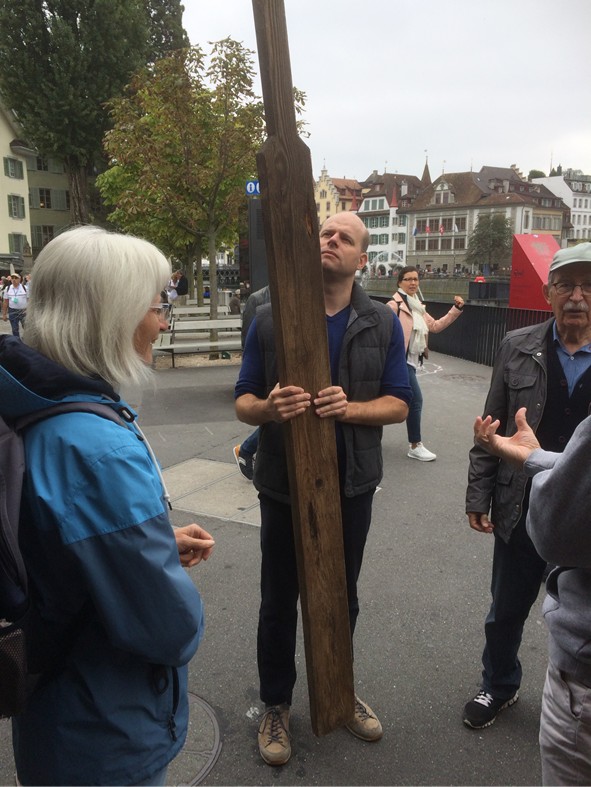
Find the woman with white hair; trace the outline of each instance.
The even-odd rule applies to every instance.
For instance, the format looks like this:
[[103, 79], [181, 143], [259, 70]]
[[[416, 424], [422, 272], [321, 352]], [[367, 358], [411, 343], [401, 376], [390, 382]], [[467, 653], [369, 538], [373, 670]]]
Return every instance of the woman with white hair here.
[[158, 249], [144, 240], [88, 226], [68, 230], [51, 241], [38, 256], [23, 341], [11, 336], [0, 337], [0, 414], [9, 422], [60, 402], [107, 403], [121, 418], [120, 423], [91, 412], [69, 411], [36, 422], [24, 430], [26, 465], [19, 537], [29, 578], [30, 609], [27, 629], [29, 672], [41, 675], [22, 713], [13, 718], [13, 749], [20, 784], [165, 784], [167, 766], [184, 744], [188, 723], [187, 666], [204, 632], [201, 598], [184, 569], [208, 558], [214, 545], [210, 535], [196, 524], [173, 530], [168, 517], [166, 489], [157, 463], [135, 420], [135, 414], [119, 393], [123, 383], [145, 383], [151, 376], [152, 343], [168, 325], [159, 294], [170, 277], [169, 263]]

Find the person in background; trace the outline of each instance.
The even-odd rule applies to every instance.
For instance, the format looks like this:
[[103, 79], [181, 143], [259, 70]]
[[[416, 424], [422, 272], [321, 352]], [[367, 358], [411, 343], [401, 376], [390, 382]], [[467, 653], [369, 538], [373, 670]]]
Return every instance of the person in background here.
[[525, 407], [515, 414], [516, 430], [510, 438], [497, 435], [501, 423], [489, 417], [477, 418], [474, 426], [475, 443], [532, 478], [529, 508], [526, 525], [528, 533], [540, 557], [555, 566], [547, 580], [543, 612], [549, 631], [549, 660], [543, 693], [539, 737], [542, 767], [542, 785], [591, 785], [591, 649], [589, 635], [591, 628], [591, 534], [589, 511], [591, 495], [591, 474], [588, 469], [591, 452], [591, 418], [587, 418], [579, 424], [562, 453], [543, 451], [534, 432], [527, 423]]
[[188, 285], [188, 281], [183, 271], [179, 269], [172, 275], [176, 282], [176, 290], [177, 296], [176, 301], [176, 305], [182, 306], [186, 305], [189, 290]]
[[[330, 418], [335, 422], [350, 629], [352, 637], [359, 610], [357, 583], [370, 524], [374, 492], [382, 476], [381, 427], [405, 420], [411, 395], [404, 354], [404, 343], [400, 323], [384, 305], [371, 300], [355, 280], [355, 273], [367, 264], [368, 230], [354, 213], [342, 212], [325, 220], [319, 233], [332, 385], [319, 392], [307, 392], [295, 383], [282, 387], [278, 384], [271, 304], [260, 306], [248, 331], [239, 378], [235, 390], [237, 418], [261, 429], [254, 471], [254, 484], [258, 491], [261, 511], [261, 602], [259, 618], [257, 655], [261, 699], [266, 705], [258, 730], [259, 753], [268, 765], [283, 765], [291, 756], [289, 720], [296, 675], [295, 658], [298, 596], [299, 592], [286, 457], [283, 442], [283, 424], [302, 415], [310, 406], [318, 418]], [[382, 725], [373, 710], [356, 696], [354, 718], [346, 728], [364, 741], [378, 741], [382, 736]]]
[[24, 325], [28, 299], [28, 292], [26, 287], [23, 283], [19, 274], [13, 273], [10, 278], [10, 284], [3, 290], [2, 315], [4, 321], [9, 320], [11, 325], [12, 334], [17, 337], [20, 337], [19, 325]]
[[232, 296], [229, 301], [229, 310], [230, 314], [235, 315], [240, 315], [241, 311], [240, 290], [235, 290]]
[[38, 256], [23, 342], [11, 336], [0, 336], [0, 415], [9, 422], [58, 402], [98, 402], [110, 406], [122, 421], [118, 423], [90, 412], [66, 412], [38, 422], [24, 430], [25, 469], [20, 536], [30, 591], [28, 658], [30, 673], [42, 673], [22, 713], [12, 719], [13, 747], [19, 785], [165, 784], [167, 766], [183, 747], [188, 725], [187, 665], [198, 647], [204, 628], [201, 598], [186, 570], [209, 557], [215, 542], [197, 523], [172, 530], [167, 507], [168, 494], [157, 462], [136, 421], [136, 415], [118, 392], [124, 383], [146, 384], [151, 376], [152, 343], [167, 326], [159, 294], [171, 274], [164, 254], [146, 241], [86, 225], [62, 233], [46, 245]]
[[[257, 428], [239, 445], [234, 446], [233, 451], [234, 458], [241, 473], [247, 480], [252, 481], [254, 473], [254, 464], [258, 445], [259, 433], [259, 428]], [[247, 334], [256, 314], [258, 307], [270, 302], [270, 287], [267, 285], [252, 293], [247, 299], [242, 317], [241, 342], [244, 350]]]
[[[531, 426], [542, 449], [561, 453], [577, 426], [591, 411], [591, 242], [556, 251], [549, 269], [548, 281], [543, 288], [544, 297], [552, 307], [553, 317], [543, 323], [509, 332], [502, 342], [495, 361], [484, 413], [499, 421], [498, 435], [511, 437], [517, 430], [515, 414], [522, 407], [527, 408]], [[526, 521], [530, 497], [530, 480], [526, 474], [494, 456], [478, 444], [470, 450], [466, 510], [470, 527], [478, 532], [495, 535], [491, 585], [492, 604], [485, 620], [485, 641], [481, 689], [464, 707], [463, 722], [468, 728], [481, 729], [492, 725], [499, 712], [517, 702], [522, 676], [522, 668], [518, 655], [523, 629], [531, 608], [538, 595], [546, 564], [526, 531]]]
[[425, 462], [436, 460], [436, 454], [428, 450], [422, 443], [421, 422], [423, 399], [417, 376], [417, 368], [421, 365], [428, 352], [428, 332], [439, 333], [450, 325], [460, 316], [465, 303], [459, 295], [454, 296], [454, 303], [448, 313], [438, 320], [429, 315], [418, 296], [419, 288], [419, 270], [413, 266], [405, 266], [398, 272], [398, 291], [394, 293], [388, 305], [397, 315], [401, 322], [404, 334], [409, 377], [413, 395], [407, 422], [407, 433], [409, 444], [407, 457]]

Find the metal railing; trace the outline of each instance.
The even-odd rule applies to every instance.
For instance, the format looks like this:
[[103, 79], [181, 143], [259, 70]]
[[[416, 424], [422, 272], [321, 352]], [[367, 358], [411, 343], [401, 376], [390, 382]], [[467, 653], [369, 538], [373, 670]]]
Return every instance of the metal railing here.
[[[492, 366], [494, 362], [500, 343], [508, 331], [518, 328], [541, 323], [550, 318], [553, 313], [545, 311], [517, 309], [505, 307], [466, 304], [462, 316], [450, 326], [440, 333], [430, 333], [429, 338], [429, 347], [435, 351], [477, 363]], [[449, 303], [427, 302], [426, 306], [430, 315], [437, 319], [441, 317], [449, 311]]]

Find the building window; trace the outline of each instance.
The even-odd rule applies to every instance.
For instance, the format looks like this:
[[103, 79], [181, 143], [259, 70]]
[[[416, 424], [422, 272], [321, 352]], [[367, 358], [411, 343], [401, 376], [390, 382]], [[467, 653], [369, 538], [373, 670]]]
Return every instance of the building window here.
[[375, 234], [371, 234], [373, 235], [370, 235], [370, 245], [378, 245], [379, 243], [379, 236]]
[[441, 250], [451, 250], [452, 246], [452, 239], [450, 238], [442, 238], [441, 241], [441, 247], [440, 245]]
[[332, 202], [328, 201], [326, 203], [326, 211], [330, 213], [331, 209], [331, 203]]
[[428, 241], [428, 248], [430, 251], [434, 251], [438, 250], [439, 246], [439, 239], [437, 238], [430, 238]]
[[384, 200], [383, 198], [378, 201], [379, 202], [378, 207], [379, 210], [383, 210], [384, 208]]
[[403, 214], [398, 217], [398, 222], [399, 226], [406, 226], [407, 224], [407, 216]]
[[12, 218], [25, 219], [25, 204], [23, 196], [13, 195], [8, 195], [8, 216]]
[[426, 251], [426, 240], [424, 239], [420, 239], [415, 241], [415, 251]]
[[22, 234], [16, 233], [9, 233], [9, 252], [13, 254], [23, 254], [24, 248], [26, 241], [26, 236]]
[[15, 158], [4, 157], [4, 174], [8, 177], [21, 180], [24, 179], [23, 163]]
[[[455, 222], [455, 226], [457, 227], [457, 231], [460, 232], [465, 232], [466, 230], [466, 217], [456, 217]], [[458, 248], [457, 245], [456, 248]]]
[[373, 217], [369, 217], [369, 227], [372, 228], [377, 228], [378, 226], [378, 217], [376, 216], [371, 216]]
[[54, 227], [50, 225], [36, 225], [31, 227], [32, 241], [33, 250], [39, 250], [54, 238]]
[[389, 225], [389, 216], [387, 215], [383, 215], [379, 217], [379, 226], [382, 227], [388, 227]]
[[456, 237], [454, 241], [454, 249], [458, 250], [465, 249], [466, 247], [465, 238], [460, 238]]
[[529, 224], [530, 216], [529, 212], [525, 212], [524, 215], [524, 225], [523, 223], [524, 229], [528, 229], [529, 228]]
[[39, 188], [39, 208], [51, 209], [52, 205], [51, 204], [51, 190], [46, 188]]
[[379, 245], [388, 245], [389, 241], [389, 235], [387, 234], [380, 234], [379, 237]]
[[324, 189], [320, 191], [320, 199], [326, 199], [327, 197], [327, 191]]
[[404, 233], [399, 233], [398, 236], [398, 243], [401, 244], [405, 244], [406, 242], [406, 234]]
[[41, 157], [37, 157], [36, 163], [36, 167], [38, 171], [48, 171], [48, 160]]

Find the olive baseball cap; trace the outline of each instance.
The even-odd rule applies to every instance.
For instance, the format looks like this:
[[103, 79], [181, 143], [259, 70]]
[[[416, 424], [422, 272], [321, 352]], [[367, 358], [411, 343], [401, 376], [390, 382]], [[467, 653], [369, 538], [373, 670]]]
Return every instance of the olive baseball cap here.
[[570, 264], [582, 262], [591, 263], [591, 242], [585, 242], [557, 251], [554, 256], [549, 271], [551, 273], [562, 267]]

